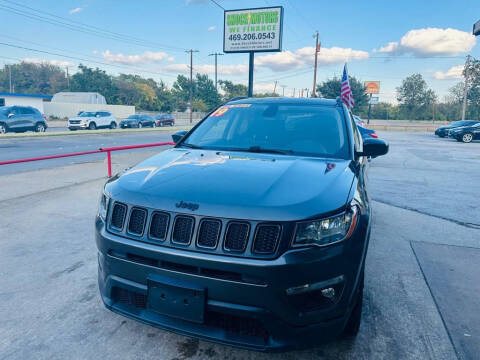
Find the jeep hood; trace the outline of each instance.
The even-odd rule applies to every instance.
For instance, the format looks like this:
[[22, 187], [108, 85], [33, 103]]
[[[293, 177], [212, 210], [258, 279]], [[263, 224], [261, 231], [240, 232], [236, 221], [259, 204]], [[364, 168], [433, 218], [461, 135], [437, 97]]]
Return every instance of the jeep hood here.
[[[195, 150], [178, 148], [165, 151], [142, 162], [108, 183], [105, 190], [114, 200], [157, 209], [210, 216], [242, 219], [284, 221], [305, 219], [343, 208], [348, 200], [354, 174], [349, 166], [351, 161], [240, 152], [225, 152], [206, 150]], [[198, 209], [192, 210], [175, 207], [179, 202], [198, 204]]]

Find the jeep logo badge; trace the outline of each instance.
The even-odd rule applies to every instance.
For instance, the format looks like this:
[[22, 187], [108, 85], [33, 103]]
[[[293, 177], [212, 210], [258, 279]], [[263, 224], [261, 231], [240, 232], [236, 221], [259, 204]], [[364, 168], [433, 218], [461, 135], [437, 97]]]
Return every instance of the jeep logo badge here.
[[183, 201], [179, 201], [181, 202], [175, 204], [176, 207], [179, 208], [188, 209], [192, 211], [194, 211], [198, 209], [199, 208], [199, 204], [191, 203], [187, 203]]

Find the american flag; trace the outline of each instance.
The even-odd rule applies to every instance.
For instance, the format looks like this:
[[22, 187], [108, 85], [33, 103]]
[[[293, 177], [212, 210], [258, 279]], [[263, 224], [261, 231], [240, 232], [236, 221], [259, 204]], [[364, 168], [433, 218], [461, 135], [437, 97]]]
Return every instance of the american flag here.
[[354, 99], [352, 91], [349, 82], [347, 70], [347, 65], [345, 64], [343, 72], [341, 87], [341, 99], [349, 108], [353, 108], [354, 106]]

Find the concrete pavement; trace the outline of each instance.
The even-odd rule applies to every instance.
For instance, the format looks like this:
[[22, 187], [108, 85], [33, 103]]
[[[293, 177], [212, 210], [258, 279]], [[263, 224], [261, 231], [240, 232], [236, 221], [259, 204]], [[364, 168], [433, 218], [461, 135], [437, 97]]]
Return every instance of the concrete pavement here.
[[[469, 180], [480, 168], [472, 157], [480, 144], [467, 144], [463, 146], [418, 134], [401, 136], [397, 133], [380, 133], [391, 142], [391, 155], [373, 160], [369, 176], [371, 196], [378, 201], [373, 202], [374, 218], [369, 252], [367, 256], [365, 294], [362, 325], [357, 339], [338, 341], [307, 350], [276, 354], [260, 354], [190, 339], [153, 328], [119, 316], [104, 309], [99, 298], [96, 282], [96, 249], [93, 237], [93, 218], [103, 182], [102, 161], [0, 176], [0, 187], [6, 195], [0, 197], [0, 357], [4, 359], [77, 359], [92, 358], [115, 359], [297, 359], [469, 359], [480, 339], [479, 322], [466, 317], [479, 309], [471, 292], [477, 289], [468, 282], [479, 278], [480, 273], [471, 256], [467, 258], [461, 251], [480, 252], [480, 230], [464, 223], [479, 216], [477, 207], [464, 214], [465, 207], [453, 197], [442, 196], [442, 185], [456, 191], [458, 184], [467, 185], [478, 194], [478, 186]], [[117, 159], [116, 169], [126, 167], [147, 156], [151, 152], [136, 152]], [[430, 159], [437, 148], [443, 149], [444, 158]], [[458, 306], [451, 292], [461, 295], [461, 311], [455, 311]], [[458, 287], [464, 271], [470, 272], [469, 278]], [[456, 158], [455, 171], [450, 174], [451, 158]], [[427, 188], [431, 195], [416, 199]], [[460, 276], [443, 276], [452, 269]], [[474, 168], [471, 174], [461, 168]], [[455, 252], [448, 251], [451, 247], [460, 248]], [[439, 202], [446, 209], [436, 209]], [[61, 188], [56, 182], [61, 179]]]

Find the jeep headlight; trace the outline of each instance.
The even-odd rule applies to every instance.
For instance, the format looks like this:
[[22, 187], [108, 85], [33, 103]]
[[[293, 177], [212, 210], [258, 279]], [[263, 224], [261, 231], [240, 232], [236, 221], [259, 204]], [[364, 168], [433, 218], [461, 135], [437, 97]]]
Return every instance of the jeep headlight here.
[[357, 206], [353, 206], [341, 214], [323, 219], [301, 222], [297, 223], [295, 236], [293, 246], [302, 246], [309, 245], [324, 246], [344, 240], [351, 236], [355, 228], [357, 221], [357, 216], [358, 210]]
[[105, 194], [102, 191], [102, 194], [100, 198], [99, 205], [98, 214], [103, 221], [107, 220], [106, 219], [107, 212], [109, 201], [109, 197]]

